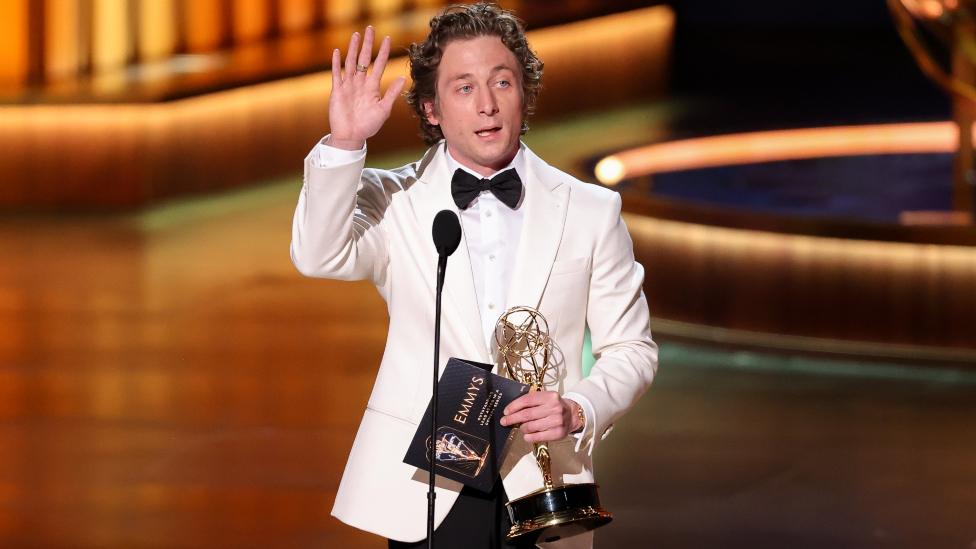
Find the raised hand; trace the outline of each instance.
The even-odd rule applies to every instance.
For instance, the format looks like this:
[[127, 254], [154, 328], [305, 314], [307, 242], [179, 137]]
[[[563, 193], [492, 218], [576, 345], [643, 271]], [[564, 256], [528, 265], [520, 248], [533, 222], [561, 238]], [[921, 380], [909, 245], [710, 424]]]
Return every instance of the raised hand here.
[[375, 59], [370, 65], [374, 36], [373, 26], [367, 26], [360, 45], [360, 33], [354, 33], [351, 37], [344, 67], [340, 64], [340, 50], [335, 48], [332, 58], [332, 73], [333, 77], [332, 92], [329, 103], [329, 117], [331, 133], [330, 145], [349, 150], [357, 150], [363, 147], [366, 140], [376, 134], [389, 117], [395, 100], [405, 84], [405, 77], [398, 77], [381, 96], [380, 83], [389, 55], [391, 40], [389, 36], [384, 38]]

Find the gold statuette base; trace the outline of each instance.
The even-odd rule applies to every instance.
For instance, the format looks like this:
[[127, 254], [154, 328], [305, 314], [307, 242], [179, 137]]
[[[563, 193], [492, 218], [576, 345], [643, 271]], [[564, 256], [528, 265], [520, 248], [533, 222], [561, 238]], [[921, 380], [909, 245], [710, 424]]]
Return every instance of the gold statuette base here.
[[612, 515], [600, 506], [596, 484], [572, 484], [537, 491], [512, 501], [506, 505], [512, 525], [506, 537], [509, 541], [519, 538], [526, 537], [539, 542], [551, 542], [595, 529], [612, 521]]

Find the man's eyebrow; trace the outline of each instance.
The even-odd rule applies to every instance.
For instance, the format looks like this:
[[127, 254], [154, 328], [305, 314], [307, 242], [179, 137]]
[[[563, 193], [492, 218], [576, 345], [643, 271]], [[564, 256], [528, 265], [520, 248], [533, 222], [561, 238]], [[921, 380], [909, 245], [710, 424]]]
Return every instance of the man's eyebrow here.
[[[492, 74], [505, 70], [515, 73], [515, 70], [509, 66], [505, 65], [497, 65], [489, 72]], [[473, 79], [474, 75], [471, 73], [463, 73], [451, 77], [449, 81], [452, 81], [466, 79]]]

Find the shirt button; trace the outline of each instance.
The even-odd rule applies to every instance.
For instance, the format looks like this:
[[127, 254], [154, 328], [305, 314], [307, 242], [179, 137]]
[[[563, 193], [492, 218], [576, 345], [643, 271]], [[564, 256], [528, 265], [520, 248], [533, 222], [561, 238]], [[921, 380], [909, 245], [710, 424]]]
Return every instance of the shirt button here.
[[495, 260], [495, 256], [494, 254], [490, 254], [488, 258], [490, 261], [494, 261]]
[[494, 303], [489, 303], [488, 306], [489, 310], [494, 310], [495, 306]]
[[485, 212], [486, 217], [490, 217], [492, 216], [492, 212], [489, 210]]

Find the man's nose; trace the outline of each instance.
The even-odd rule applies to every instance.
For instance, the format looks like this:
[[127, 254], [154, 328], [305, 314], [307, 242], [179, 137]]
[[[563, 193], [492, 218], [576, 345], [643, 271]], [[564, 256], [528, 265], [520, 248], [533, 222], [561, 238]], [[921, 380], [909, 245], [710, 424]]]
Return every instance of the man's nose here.
[[498, 106], [494, 96], [491, 90], [483, 90], [479, 96], [479, 113], [490, 116], [496, 114], [498, 111]]

